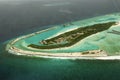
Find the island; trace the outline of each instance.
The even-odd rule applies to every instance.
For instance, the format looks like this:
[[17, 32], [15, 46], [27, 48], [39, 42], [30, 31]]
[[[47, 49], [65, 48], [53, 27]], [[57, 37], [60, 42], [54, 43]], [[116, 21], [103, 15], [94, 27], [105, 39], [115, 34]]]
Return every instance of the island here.
[[119, 44], [120, 38], [120, 13], [112, 13], [114, 14], [109, 14], [92, 18], [87, 19], [78, 21], [71, 22], [65, 23], [67, 24], [56, 25], [50, 28], [43, 30], [38, 31], [30, 34], [19, 37], [8, 42], [7, 47], [6, 45], [6, 50], [10, 53], [17, 55], [21, 55], [38, 57], [49, 58], [71, 59], [88, 59], [97, 60], [95, 59], [103, 60], [120, 59], [120, 42]]

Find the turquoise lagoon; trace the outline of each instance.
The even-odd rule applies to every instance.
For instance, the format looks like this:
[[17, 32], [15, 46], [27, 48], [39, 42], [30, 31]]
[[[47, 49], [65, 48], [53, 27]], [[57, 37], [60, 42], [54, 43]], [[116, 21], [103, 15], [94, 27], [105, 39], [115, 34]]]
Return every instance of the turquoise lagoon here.
[[[46, 50], [38, 49], [40, 50], [33, 49], [29, 49], [27, 46], [30, 44], [35, 44], [40, 45], [40, 43], [39, 42], [44, 39], [47, 39], [53, 37], [62, 33], [64, 33], [73, 29], [74, 29], [78, 28], [92, 25], [97, 24], [109, 22], [114, 22], [112, 21], [119, 22], [120, 22], [120, 13], [113, 13], [115, 14], [110, 14], [102, 16], [92, 18], [79, 21], [73, 22], [71, 23], [73, 24], [66, 23], [67, 26], [66, 27], [62, 26], [65, 24], [57, 25], [56, 25], [48, 29], [41, 31], [39, 31], [31, 34], [35, 34], [34, 36], [26, 37], [28, 38], [23, 38], [19, 40], [15, 43], [12, 45], [14, 46], [21, 49], [26, 50], [34, 51], [36, 52], [40, 52], [57, 53], [68, 53], [81, 52], [91, 50], [97, 50], [99, 49], [104, 50], [110, 54], [108, 55], [114, 55], [119, 53], [120, 49], [120, 42], [119, 44], [120, 39], [120, 35], [111, 33], [107, 33], [113, 30], [120, 31], [120, 25], [114, 25], [109, 28], [109, 29], [87, 37], [73, 45], [73, 46], [65, 48], [57, 49], [50, 49], [52, 50], [44, 49]], [[38, 33], [39, 32], [41, 33]]]
[[[7, 44], [1, 44], [0, 49], [1, 50], [0, 55], [0, 75], [1, 73], [0, 78], [2, 80], [119, 80], [120, 78], [120, 61], [118, 60], [82, 60], [74, 59], [76, 60], [66, 59], [67, 60], [60, 59], [56, 59], [38, 58], [34, 57], [20, 56], [12, 55], [5, 51], [4, 49], [6, 45]], [[100, 35], [93, 38], [89, 38], [89, 40], [90, 42], [83, 43], [86, 44], [91, 44], [93, 47], [94, 45], [92, 44], [97, 44], [98, 49], [99, 48], [100, 48], [113, 52], [119, 51], [119, 40], [119, 35], [107, 33], [105, 31], [98, 34]], [[98, 17], [81, 21], [80, 20], [81, 24], [79, 22], [74, 22], [75, 25], [75, 23], [77, 24], [82, 26], [77, 26], [80, 27], [87, 24], [92, 25], [96, 20], [96, 22], [100, 23], [100, 21], [119, 21], [120, 17], [118, 12], [117, 14], [112, 14]], [[39, 41], [40, 39], [45, 38], [46, 38], [45, 36], [41, 38], [40, 36], [42, 36], [42, 34], [46, 34], [46, 32], [44, 32], [35, 36], [34, 36], [27, 39], [23, 39], [17, 42], [14, 46], [21, 48], [22, 49], [29, 50], [31, 50], [25, 47], [25, 46], [29, 44], [30, 42], [32, 43], [38, 44], [36, 40], [36, 42], [31, 42], [32, 41], [31, 39], [35, 40], [35, 39]], [[118, 31], [120, 31], [119, 25], [118, 27], [113, 27]], [[55, 36], [52, 33], [48, 35], [48, 37]], [[65, 30], [65, 28], [57, 31], [60, 31], [55, 33], [58, 33], [63, 30]], [[59, 28], [60, 29], [60, 26], [57, 26], [59, 27], [52, 29], [54, 30]], [[113, 29], [111, 28], [108, 30], [110, 31]], [[92, 20], [93, 20], [95, 21], [91, 21]], [[70, 27], [65, 27], [68, 28]], [[37, 38], [40, 37], [39, 39]], [[71, 28], [73, 28], [72, 26]], [[87, 38], [86, 40], [88, 40]], [[53, 52], [52, 50], [51, 52]], [[106, 37], [105, 35], [106, 34]], [[98, 43], [99, 41], [99, 44]], [[96, 49], [96, 46], [95, 47]], [[99, 47], [98, 46], [99, 45]]]

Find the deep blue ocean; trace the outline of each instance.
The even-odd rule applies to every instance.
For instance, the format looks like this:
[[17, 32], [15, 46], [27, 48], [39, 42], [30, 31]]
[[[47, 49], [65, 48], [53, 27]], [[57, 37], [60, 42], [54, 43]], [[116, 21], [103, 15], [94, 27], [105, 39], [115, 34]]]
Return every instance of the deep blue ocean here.
[[51, 27], [53, 25], [57, 25], [73, 21], [81, 20], [107, 14], [120, 12], [120, 0], [0, 0], [0, 80], [120, 80], [120, 61], [118, 60], [105, 60], [107, 61], [101, 60], [80, 60], [60, 59], [52, 59], [42, 58], [30, 57], [13, 55], [5, 51], [5, 47], [7, 42], [12, 39], [23, 35], [28, 34], [33, 32]]

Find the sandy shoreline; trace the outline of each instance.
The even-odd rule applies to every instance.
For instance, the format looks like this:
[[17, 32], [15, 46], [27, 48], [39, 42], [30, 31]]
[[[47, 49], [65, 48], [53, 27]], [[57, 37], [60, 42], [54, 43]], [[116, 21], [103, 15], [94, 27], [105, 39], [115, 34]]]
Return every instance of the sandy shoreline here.
[[[106, 54], [106, 52], [102, 50], [103, 51], [99, 50], [94, 50], [82, 52], [66, 53], [55, 53], [39, 52], [34, 52], [35, 49], [33, 48], [28, 48], [34, 51], [25, 50], [15, 47], [14, 45], [17, 41], [27, 38], [31, 37], [46, 31], [57, 28], [58, 27], [53, 27], [51, 28], [50, 28], [40, 31], [26, 35], [25, 35], [13, 40], [7, 44], [6, 50], [10, 53], [17, 55], [33, 56], [38, 57], [49, 58], [53, 58], [68, 59], [90, 59], [95, 60], [93, 59], [97, 60], [95, 59], [102, 60], [120, 60], [120, 56], [118, 55], [113, 56], [109, 56], [107, 52]], [[70, 48], [76, 45], [76, 44], [71, 46], [70, 47], [58, 48], [56, 49], [61, 49], [61, 50], [63, 49]], [[113, 27], [120, 26], [120, 21], [116, 23], [117, 24], [110, 27]], [[86, 38], [97, 35], [98, 33], [91, 35], [87, 37]], [[77, 43], [77, 44], [81, 43], [84, 39], [80, 41]], [[45, 51], [53, 50], [57, 50], [55, 49], [49, 49], [47, 50]], [[62, 34], [60, 33], [57, 34], [53, 36], [56, 36]], [[75, 28], [71, 29], [71, 30], [75, 30], [73, 29]]]
[[[31, 56], [35, 57], [48, 58], [66, 59], [78, 59], [93, 60], [120, 60], [120, 56], [107, 56], [107, 53], [102, 52], [104, 53], [92, 54], [87, 54], [83, 55], [81, 52], [71, 53], [55, 53], [57, 54], [53, 53], [46, 53], [40, 52], [26, 51], [16, 48], [14, 48], [9, 45], [9, 46], [10, 47], [6, 48], [9, 53], [16, 55], [30, 56], [33, 57]], [[101, 50], [92, 50], [94, 51], [89, 51], [92, 52], [98, 52]]]
[[101, 52], [99, 53], [100, 50], [93, 50], [88, 52], [95, 52], [95, 54], [84, 54], [83, 56], [82, 52], [68, 53], [45, 53], [41, 52], [27, 51], [20, 49], [17, 48], [12, 46], [14, 43], [15, 41], [16, 43], [19, 39], [24, 38], [22, 37], [20, 38], [18, 38], [14, 40], [10, 43], [7, 45], [6, 50], [10, 53], [17, 55], [33, 56], [38, 57], [47, 58], [51, 58], [66, 59], [85, 59], [100, 60], [117, 60], [115, 59], [120, 60], [120, 56], [107, 56], [107, 53], [103, 51], [101, 54]]
[[23, 51], [25, 52], [21, 51], [17, 51], [9, 49], [8, 52], [12, 53], [10, 54], [19, 55], [28, 56], [35, 57], [48, 58], [62, 59], [73, 59], [73, 60], [77, 59], [90, 60], [120, 60], [120, 56], [108, 56], [104, 54], [103, 55], [99, 55], [95, 56], [96, 55], [92, 56], [94, 55], [81, 55], [81, 53], [73, 53], [72, 55], [69, 53], [55, 54], [44, 53], [40, 52], [36, 52], [35, 54], [35, 52]]
[[[94, 54], [86, 54], [82, 54], [82, 52], [68, 53], [49, 53], [45, 52], [47, 53], [40, 52], [28, 51], [16, 48], [17, 47], [13, 47], [13, 43], [14, 44], [18, 41], [22, 39], [30, 37], [35, 35], [36, 33], [34, 33], [24, 36], [18, 38], [14, 40], [10, 43], [7, 45], [6, 50], [10, 53], [17, 55], [33, 56], [38, 57], [48, 58], [52, 58], [67, 59], [93, 59], [97, 60], [95, 59], [104, 60], [109, 60], [120, 59], [120, 56], [107, 56], [107, 53], [103, 51], [104, 52], [100, 52], [100, 50], [96, 50], [88, 51], [90, 53], [90, 52], [94, 52]], [[42, 32], [40, 31], [41, 32], [37, 32], [37, 35], [38, 34]], [[92, 34], [91, 36], [93, 36]]]

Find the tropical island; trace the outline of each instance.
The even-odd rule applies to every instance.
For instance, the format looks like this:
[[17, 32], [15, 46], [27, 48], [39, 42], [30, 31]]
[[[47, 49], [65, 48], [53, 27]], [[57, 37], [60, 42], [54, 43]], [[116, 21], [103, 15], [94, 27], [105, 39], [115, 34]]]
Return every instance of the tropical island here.
[[8, 52], [13, 54], [20, 55], [34, 56], [39, 57], [56, 58], [60, 58], [79, 59], [120, 59], [120, 42], [119, 44], [120, 38], [120, 13], [113, 13], [115, 14], [110, 14], [102, 16], [92, 18], [84, 20], [72, 22], [66, 24], [58, 25], [52, 27], [45, 30], [40, 31], [36, 32], [23, 36], [17, 38], [12, 40], [7, 44], [6, 49]]

